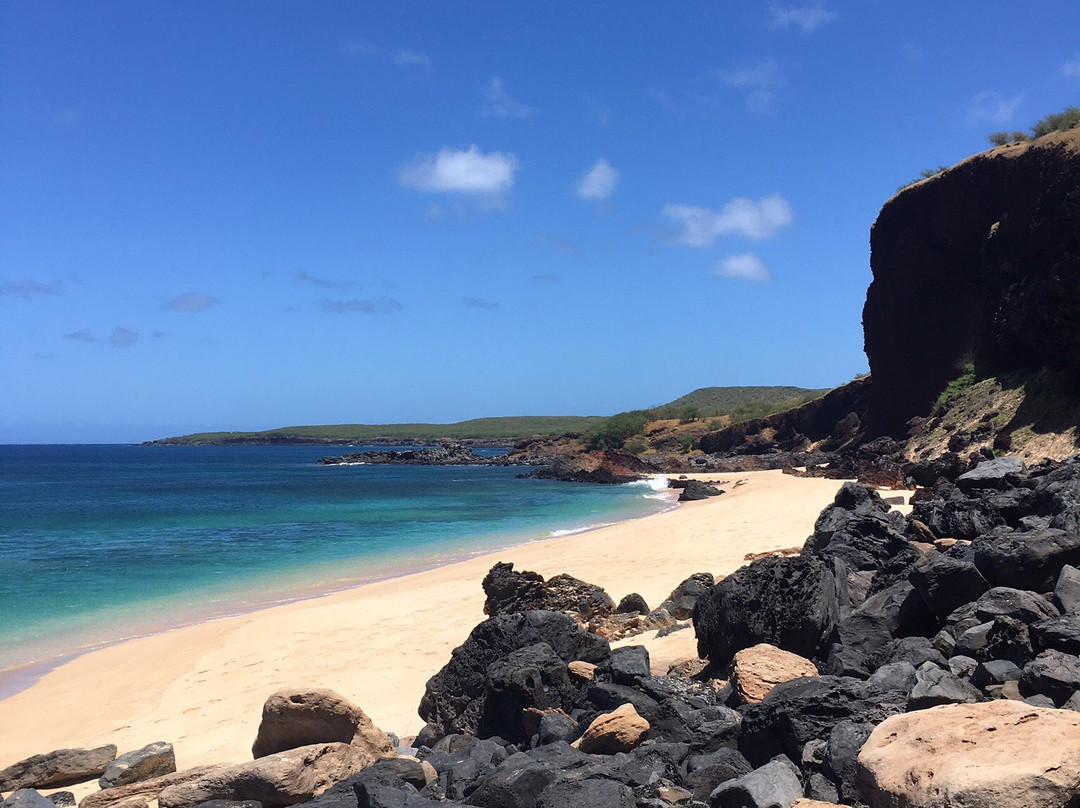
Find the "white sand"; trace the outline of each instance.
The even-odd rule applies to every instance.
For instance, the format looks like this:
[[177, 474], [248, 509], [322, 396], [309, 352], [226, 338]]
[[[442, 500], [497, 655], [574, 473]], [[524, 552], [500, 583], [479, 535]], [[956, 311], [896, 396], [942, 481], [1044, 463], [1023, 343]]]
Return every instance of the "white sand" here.
[[[134, 640], [85, 654], [49, 672], [31, 687], [0, 702], [0, 768], [30, 755], [58, 748], [116, 744], [122, 753], [162, 739], [174, 744], [179, 769], [212, 762], [239, 762], [249, 759], [264, 699], [283, 686], [330, 687], [361, 706], [381, 728], [405, 736], [415, 734], [423, 724], [416, 711], [427, 679], [445, 664], [451, 652], [484, 617], [481, 580], [493, 563], [505, 560], [548, 577], [563, 572], [603, 586], [616, 601], [633, 590], [656, 606], [689, 574], [706, 571], [722, 576], [742, 566], [747, 553], [799, 546], [812, 531], [814, 520], [842, 483], [838, 481], [794, 478], [774, 471], [725, 475], [707, 474], [694, 476], [728, 481], [725, 495], [650, 517], [584, 533], [527, 545], [335, 594]], [[664, 670], [670, 660], [694, 655], [693, 631], [685, 629], [658, 642], [648, 639], [656, 668]]]

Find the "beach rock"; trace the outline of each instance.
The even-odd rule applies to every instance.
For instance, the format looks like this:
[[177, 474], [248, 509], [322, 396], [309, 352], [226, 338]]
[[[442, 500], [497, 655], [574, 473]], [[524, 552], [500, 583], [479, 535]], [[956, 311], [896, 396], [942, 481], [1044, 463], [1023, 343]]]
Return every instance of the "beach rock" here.
[[712, 808], [787, 808], [797, 799], [803, 795], [803, 788], [797, 773], [797, 769], [789, 762], [781, 759], [772, 761], [741, 777], [719, 785], [710, 795], [709, 803]]
[[687, 480], [683, 486], [678, 499], [679, 502], [692, 501], [698, 501], [721, 495], [724, 492], [712, 485], [696, 480]]
[[547, 643], [541, 642], [510, 653], [492, 662], [487, 668], [483, 705], [477, 727], [477, 737], [484, 738], [496, 736], [515, 744], [527, 743], [533, 733], [527, 732], [523, 722], [523, 713], [527, 708], [548, 709], [572, 709], [576, 689], [571, 683], [567, 665]]
[[1020, 680], [1020, 691], [1026, 697], [1040, 695], [1048, 697], [1056, 705], [1063, 705], [1080, 687], [1080, 657], [1055, 650], [1048, 650], [1041, 653], [1024, 667]]
[[1053, 649], [1076, 655], [1080, 653], [1080, 614], [1074, 613], [1050, 618], [1031, 624], [1029, 628], [1032, 647], [1037, 652], [1049, 649]]
[[595, 670], [595, 679], [612, 681], [617, 684], [634, 686], [638, 684], [641, 679], [649, 677], [651, 673], [649, 652], [645, 646], [624, 646], [612, 649], [610, 656]]
[[328, 743], [303, 746], [264, 756], [243, 764], [219, 767], [192, 781], [166, 786], [158, 795], [159, 808], [185, 808], [207, 800], [219, 799], [234, 800], [257, 800], [266, 805], [285, 806], [310, 801], [336, 783], [358, 772], [375, 761], [375, 756], [361, 746], [342, 743]]
[[176, 771], [175, 753], [171, 744], [164, 742], [156, 742], [134, 751], [118, 756], [108, 766], [98, 782], [101, 789], [117, 787], [165, 775]]
[[819, 672], [812, 662], [803, 657], [780, 649], [766, 642], [740, 651], [735, 654], [732, 667], [732, 683], [741, 701], [745, 703], [758, 703], [779, 683], [805, 676], [816, 676]]
[[854, 802], [859, 796], [856, 785], [857, 755], [874, 728], [871, 724], [853, 722], [844, 720], [834, 725], [829, 733], [823, 765], [824, 772], [837, 787], [838, 797], [849, 803]]
[[991, 588], [972, 561], [942, 553], [935, 550], [925, 554], [916, 560], [909, 575], [909, 580], [935, 616], [943, 620], [958, 607], [976, 599]]
[[907, 693], [892, 691], [883, 691], [863, 681], [848, 677], [821, 676], [798, 679], [777, 685], [761, 703], [741, 708], [742, 720], [738, 741], [739, 750], [752, 764], [761, 765], [781, 753], [793, 760], [799, 760], [806, 743], [816, 739], [826, 739], [836, 723], [845, 720], [861, 723], [877, 724], [888, 716], [904, 711]]
[[428, 681], [419, 709], [420, 716], [426, 721], [441, 727], [443, 733], [461, 732], [472, 735], [476, 734], [482, 712], [489, 665], [509, 653], [545, 641], [564, 662], [579, 661], [599, 663], [611, 652], [607, 641], [584, 631], [574, 619], [566, 615], [548, 611], [527, 611], [492, 617], [476, 626], [464, 643], [453, 651], [450, 661]]
[[252, 749], [252, 756], [256, 759], [287, 750], [315, 744], [336, 743], [351, 744], [363, 750], [373, 758], [393, 754], [393, 745], [388, 736], [374, 725], [362, 709], [335, 692], [327, 689], [299, 689], [287, 688], [274, 692], [264, 703], [260, 725]]
[[1040, 592], [1052, 592], [1063, 567], [1080, 565], [1080, 532], [1069, 532], [1055, 527], [1031, 531], [1001, 531], [977, 538], [975, 542], [975, 563], [985, 579], [993, 585]]
[[923, 710], [937, 705], [953, 703], [970, 703], [979, 701], [982, 697], [977, 688], [955, 676], [950, 672], [937, 667], [930, 663], [926, 663], [916, 671], [916, 681], [908, 697], [907, 704], [908, 711]]
[[685, 762], [687, 773], [683, 780], [684, 785], [693, 791], [695, 800], [707, 802], [709, 796], [716, 787], [722, 783], [738, 778], [751, 772], [753, 768], [743, 755], [733, 748], [722, 747], [710, 753], [696, 753], [688, 757]]
[[712, 588], [716, 581], [711, 573], [703, 572], [693, 574], [678, 585], [661, 604], [658, 608], [665, 610], [676, 620], [686, 620], [691, 618], [694, 605], [700, 597]]
[[526, 808], [536, 805], [541, 793], [558, 778], [558, 772], [549, 766], [530, 760], [522, 765], [501, 767], [491, 774], [483, 778], [467, 798], [467, 804], [487, 808]]
[[844, 484], [837, 493], [833, 503], [824, 509], [816, 521], [813, 534], [804, 545], [803, 554], [815, 554], [828, 559], [838, 558], [844, 561], [848, 570], [878, 570], [888, 561], [902, 555], [912, 562], [919, 556], [904, 535], [904, 519], [898, 512], [894, 512], [871, 487], [851, 482]]
[[254, 800], [235, 801], [231, 800], [210, 800], [198, 804], [192, 808], [263, 808], [262, 803]]
[[991, 620], [1000, 616], [1006, 616], [1027, 624], [1059, 616], [1059, 611], [1048, 600], [1035, 592], [1028, 591], [1001, 586], [996, 586], [979, 597], [975, 602], [975, 615], [981, 621]]
[[624, 704], [613, 711], [597, 718], [589, 725], [585, 732], [572, 746], [588, 754], [614, 754], [620, 752], [628, 752], [636, 747], [644, 740], [650, 729], [650, 723], [639, 715], [632, 704]]
[[569, 575], [557, 575], [546, 581], [537, 573], [529, 571], [515, 572], [511, 563], [497, 562], [483, 579], [482, 585], [486, 596], [484, 611], [489, 616], [518, 613], [530, 610], [547, 610], [574, 614], [581, 622], [613, 614], [615, 610], [615, 603], [601, 587], [581, 581]]
[[112, 744], [91, 749], [79, 748], [68, 748], [55, 750], [45, 754], [35, 755], [15, 763], [0, 771], [0, 791], [14, 791], [25, 788], [59, 787], [72, 785], [99, 777], [116, 756], [117, 748]]
[[77, 803], [73, 792], [64, 790], [50, 793], [46, 798], [58, 808], [74, 808]]
[[1064, 565], [1059, 575], [1054, 591], [1054, 603], [1062, 613], [1080, 613], [1080, 569], [1070, 565]]
[[89, 794], [80, 801], [80, 808], [116, 808], [130, 801], [133, 805], [140, 803], [145, 804], [157, 798], [160, 792], [171, 786], [197, 781], [216, 771], [227, 768], [223, 765], [205, 765], [130, 784], [99, 791]]
[[637, 593], [630, 593], [622, 598], [617, 605], [615, 611], [619, 614], [631, 614], [633, 613], [646, 614], [650, 611], [647, 603], [643, 597]]
[[1009, 699], [975, 704], [947, 705], [888, 718], [873, 730], [858, 756], [858, 784], [864, 800], [871, 806], [903, 806], [913, 808], [942, 808], [947, 805], [977, 808], [1064, 808], [1075, 805], [1080, 788], [1080, 714], [1069, 711], [1038, 709]]
[[829, 802], [803, 797], [795, 801], [789, 808], [843, 808], [835, 802]]
[[21, 788], [16, 790], [0, 803], [0, 808], [55, 808], [55, 804], [50, 800], [34, 789], [26, 788]]
[[577, 808], [634, 808], [637, 804], [633, 792], [626, 786], [612, 780], [594, 778], [582, 780], [561, 780], [546, 788], [539, 796], [535, 808], [566, 808], [570, 806]]
[[958, 488], [965, 493], [970, 493], [977, 490], [986, 489], [1004, 490], [1015, 485], [1019, 477], [1026, 472], [1026, 466], [1020, 458], [1011, 456], [1006, 456], [980, 462], [975, 468], [957, 477], [955, 483]]
[[578, 725], [569, 716], [559, 713], [548, 713], [540, 719], [537, 736], [541, 745], [545, 745], [561, 741], [569, 743], [575, 739]]
[[817, 656], [830, 639], [839, 615], [839, 601], [832, 565], [814, 556], [803, 556], [791, 558], [767, 558], [758, 560], [730, 575], [699, 598], [692, 612], [699, 657], [708, 659], [716, 666], [725, 667], [739, 650], [764, 642], [808, 658]]

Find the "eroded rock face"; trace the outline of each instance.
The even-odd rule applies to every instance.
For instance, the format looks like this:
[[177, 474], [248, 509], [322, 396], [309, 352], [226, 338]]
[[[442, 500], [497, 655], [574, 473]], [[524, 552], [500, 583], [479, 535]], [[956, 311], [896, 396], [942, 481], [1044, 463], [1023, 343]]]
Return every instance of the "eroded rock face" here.
[[[874, 381], [870, 392], [869, 433], [901, 435], [909, 418], [927, 415], [941, 390], [971, 362], [979, 373], [1043, 367], [1074, 370], [1080, 366], [1080, 130], [1072, 129], [1022, 144], [997, 148], [964, 161], [932, 179], [909, 186], [886, 203], [871, 231], [871, 265], [873, 276], [863, 313], [865, 348]], [[912, 356], [918, 357], [918, 373], [912, 373]]]
[[212, 800], [228, 800], [233, 801], [256, 800], [266, 805], [281, 806], [308, 802], [333, 785], [357, 773], [375, 761], [375, 757], [360, 747], [342, 743], [329, 743], [304, 746], [273, 754], [239, 765], [218, 767], [193, 780], [168, 786], [157, 795], [160, 808], [184, 808]]
[[1065, 808], [1073, 805], [1080, 790], [1080, 715], [1071, 711], [1039, 709], [1016, 701], [1002, 700], [977, 704], [953, 704], [891, 717], [876, 727], [858, 754], [858, 784], [869, 805], [902, 808], [936, 808], [952, 805], [974, 808]]
[[693, 613], [699, 656], [718, 666], [725, 666], [739, 650], [764, 642], [809, 658], [818, 656], [832, 633], [839, 615], [839, 600], [832, 565], [815, 556], [802, 556], [793, 558], [767, 558], [756, 561], [729, 576], [697, 600]]
[[546, 581], [540, 574], [530, 571], [514, 571], [512, 563], [498, 562], [489, 570], [482, 583], [486, 598], [483, 612], [490, 616], [517, 613], [529, 610], [546, 610], [570, 613], [583, 622], [615, 613], [616, 605], [603, 588], [580, 580], [566, 574], [557, 575]]
[[15, 763], [0, 771], [0, 791], [6, 792], [27, 788], [60, 787], [94, 779], [102, 775], [109, 764], [116, 756], [117, 747], [112, 744], [92, 749], [75, 748], [55, 750], [45, 754], [39, 754]]
[[361, 708], [331, 690], [311, 688], [305, 689], [286, 688], [273, 693], [264, 704], [259, 730], [252, 748], [253, 758], [259, 758], [285, 750], [313, 744], [337, 742], [356, 745], [375, 758], [391, 754], [393, 747], [388, 736], [375, 726]]

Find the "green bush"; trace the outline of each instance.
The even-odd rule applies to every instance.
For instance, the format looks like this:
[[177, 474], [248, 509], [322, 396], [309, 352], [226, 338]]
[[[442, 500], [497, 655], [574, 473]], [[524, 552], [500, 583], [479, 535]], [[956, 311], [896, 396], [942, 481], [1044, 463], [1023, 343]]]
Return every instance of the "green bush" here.
[[634, 436], [624, 441], [622, 448], [634, 454], [641, 454], [648, 450], [648, 444], [644, 437], [638, 436]]
[[1080, 121], [1080, 108], [1070, 107], [1059, 113], [1049, 115], [1039, 120], [1032, 128], [1032, 136], [1036, 138], [1052, 132], [1073, 129]]
[[690, 452], [693, 447], [694, 441], [693, 437], [689, 436], [682, 436], [679, 441], [683, 452]]
[[973, 365], [969, 364], [964, 367], [964, 373], [948, 383], [937, 399], [936, 406], [938, 408], [945, 406], [950, 400], [975, 384], [977, 380]]
[[582, 441], [589, 450], [606, 450], [622, 448], [628, 438], [643, 434], [645, 426], [651, 418], [651, 412], [642, 410], [636, 410], [611, 416], [599, 425], [582, 436]]
[[1030, 139], [1028, 134], [1019, 130], [1011, 132], [1000, 131], [991, 133], [987, 137], [988, 141], [995, 146], [1000, 146], [1019, 141], [1026, 141]]
[[686, 424], [691, 423], [701, 418], [702, 414], [699, 408], [693, 405], [689, 405], [681, 408], [678, 417], [681, 424]]

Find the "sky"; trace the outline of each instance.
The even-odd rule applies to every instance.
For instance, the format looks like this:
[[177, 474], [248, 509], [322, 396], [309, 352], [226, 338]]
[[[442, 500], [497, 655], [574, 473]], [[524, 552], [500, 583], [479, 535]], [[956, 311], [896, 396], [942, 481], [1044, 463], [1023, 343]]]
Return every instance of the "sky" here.
[[699, 387], [721, 385], [836, 386], [867, 370], [860, 315], [869, 281], [869, 230], [884, 201], [926, 169], [950, 164], [986, 148], [988, 132], [1029, 128], [1036, 119], [1080, 102], [1080, 4], [1058, 0], [967, 3], [865, 0], [810, 2], [395, 2], [191, 0], [181, 3], [6, 0], [0, 7], [0, 443], [133, 442], [199, 431], [264, 429], [303, 424], [437, 422], [501, 415], [607, 414], [664, 403]]

